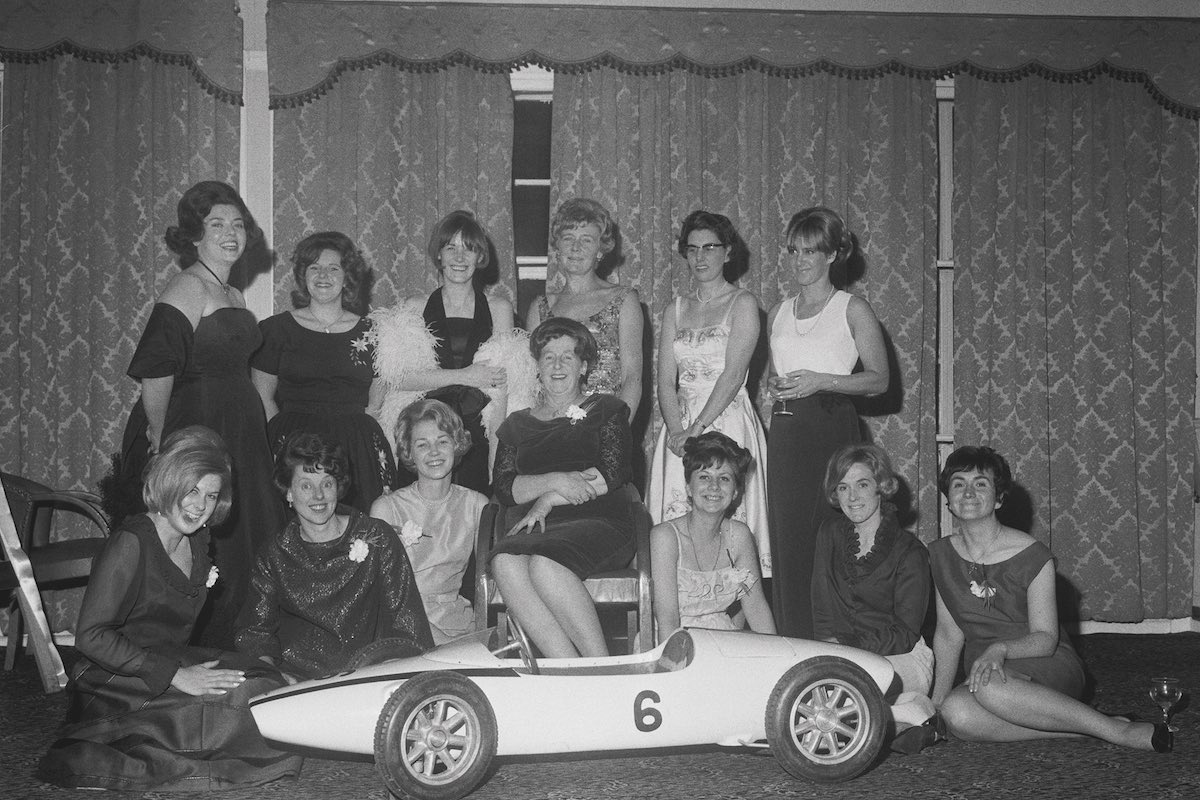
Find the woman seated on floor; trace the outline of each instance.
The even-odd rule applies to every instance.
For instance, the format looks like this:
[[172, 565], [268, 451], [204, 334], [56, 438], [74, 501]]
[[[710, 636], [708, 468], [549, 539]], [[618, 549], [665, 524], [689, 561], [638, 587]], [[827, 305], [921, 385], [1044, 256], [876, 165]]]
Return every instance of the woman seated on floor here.
[[[937, 627], [933, 644], [936, 660], [933, 699], [952, 734], [971, 741], [1013, 741], [1087, 735], [1136, 749], [1170, 752], [1174, 737], [1165, 724], [1154, 724], [1107, 716], [1079, 701], [1084, 687], [1084, 669], [1057, 617], [1054, 556], [1047, 547], [1025, 533], [1005, 526], [995, 517], [1012, 483], [1010, 468], [1002, 456], [989, 447], [964, 446], [951, 453], [939, 475], [939, 487], [955, 520], [955, 533], [928, 545], [937, 599]], [[961, 656], [965, 672], [965, 682], [955, 685]]]
[[818, 530], [814, 552], [812, 594], [815, 639], [845, 644], [885, 656], [893, 665], [903, 688], [891, 710], [899, 732], [891, 747], [901, 752], [915, 752], [937, 740], [937, 723], [929, 695], [933, 674], [933, 654], [920, 635], [932, 595], [927, 549], [898, 523], [895, 507], [889, 501], [900, 485], [886, 452], [874, 444], [849, 444], [836, 451], [827, 464], [824, 486], [830, 504], [841, 509], [842, 515], [827, 519]]
[[276, 463], [273, 479], [296, 515], [258, 554], [252, 573], [249, 597], [241, 616], [237, 638], [238, 650], [278, 667], [289, 680], [317, 677], [346, 669], [365, 648], [385, 641], [394, 645], [393, 655], [421, 653], [434, 645], [410, 562], [398, 538], [387, 524], [349, 506], [339, 513], [338, 502], [349, 486], [349, 467], [342, 446], [310, 433], [298, 433], [287, 442]]
[[489, 500], [479, 492], [451, 483], [453, 471], [472, 446], [472, 439], [455, 410], [439, 400], [423, 399], [410, 404], [401, 412], [395, 426], [397, 461], [417, 474], [417, 482], [379, 497], [371, 507], [372, 517], [391, 524], [402, 541], [412, 565], [435, 643], [441, 644], [470, 632], [474, 627], [474, 616], [471, 602], [459, 594], [473, 549], [481, 512]]
[[595, 339], [583, 324], [564, 317], [550, 317], [531, 333], [530, 349], [538, 366], [542, 394], [535, 408], [513, 412], [497, 431], [499, 442], [493, 476], [496, 496], [510, 508], [508, 519], [519, 519], [493, 550], [490, 567], [508, 608], [544, 655], [551, 657], [607, 656], [607, 647], [593, 602], [582, 581], [591, 574], [625, 567], [634, 556], [633, 519], [629, 510], [637, 492], [627, 485], [631, 476], [631, 440], [628, 405], [610, 394], [585, 394], [584, 385], [599, 356]]
[[81, 657], [72, 672], [67, 726], [41, 762], [38, 778], [63, 787], [132, 791], [225, 789], [255, 785], [300, 772], [301, 758], [272, 749], [261, 737], [246, 703], [251, 697], [284, 684], [277, 672], [238, 654], [187, 645], [193, 627], [210, 591], [220, 591], [221, 577], [209, 558], [209, 525], [223, 522], [232, 504], [230, 459], [220, 436], [206, 427], [189, 425], [168, 436], [147, 466], [142, 496], [149, 513], [127, 517], [111, 536], [94, 564], [80, 613], [75, 644]]
[[651, 532], [651, 561], [654, 595], [654, 616], [660, 640], [680, 626], [741, 631], [748, 624], [754, 632], [775, 634], [775, 625], [763, 591], [753, 534], [747, 525], [732, 518], [745, 494], [748, 471], [753, 468], [751, 453], [720, 431], [710, 431], [685, 440], [682, 459], [685, 486], [690, 508], [686, 514], [656, 525]]

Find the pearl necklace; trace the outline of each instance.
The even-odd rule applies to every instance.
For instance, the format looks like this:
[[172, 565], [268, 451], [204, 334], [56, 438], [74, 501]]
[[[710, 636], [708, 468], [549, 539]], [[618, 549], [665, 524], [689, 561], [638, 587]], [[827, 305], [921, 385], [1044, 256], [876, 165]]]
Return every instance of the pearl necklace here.
[[832, 286], [826, 298], [822, 305], [820, 310], [806, 330], [800, 330], [796, 302], [799, 298], [798, 294], [793, 301], [793, 324], [796, 334], [800, 336], [804, 336], [810, 334], [819, 324], [836, 288]]

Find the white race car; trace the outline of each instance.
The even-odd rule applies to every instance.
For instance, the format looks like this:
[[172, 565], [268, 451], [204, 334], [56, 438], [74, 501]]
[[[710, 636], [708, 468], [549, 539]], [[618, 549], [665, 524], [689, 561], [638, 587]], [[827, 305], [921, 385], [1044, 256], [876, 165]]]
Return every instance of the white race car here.
[[[882, 696], [893, 682], [893, 668], [883, 657], [846, 646], [760, 634], [694, 629], [679, 629], [648, 653], [603, 658], [535, 659], [523, 635], [509, 645], [491, 628], [461, 638], [416, 657], [394, 659], [333, 676], [282, 687], [251, 700], [251, 710], [264, 737], [284, 744], [360, 754], [372, 754], [385, 784], [395, 796], [420, 800], [458, 800], [479, 785], [495, 756], [673, 747], [707, 744], [769, 748], [778, 761], [793, 776], [823, 782], [845, 781], [866, 771], [879, 755], [890, 716]], [[517, 649], [521, 659], [500, 657]]]

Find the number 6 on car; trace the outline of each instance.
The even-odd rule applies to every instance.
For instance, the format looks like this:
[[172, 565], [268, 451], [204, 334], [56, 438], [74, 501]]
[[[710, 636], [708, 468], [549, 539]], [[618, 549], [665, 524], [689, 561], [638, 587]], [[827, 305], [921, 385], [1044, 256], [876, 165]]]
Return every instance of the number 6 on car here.
[[649, 653], [601, 658], [537, 659], [523, 636], [511, 643], [494, 629], [473, 633], [416, 657], [394, 659], [333, 676], [277, 689], [250, 701], [261, 734], [279, 743], [373, 756], [384, 783], [395, 796], [417, 800], [458, 800], [482, 782], [496, 756], [691, 746], [701, 744], [770, 748], [781, 766], [794, 776], [820, 782], [845, 781], [866, 771], [879, 756], [888, 719], [883, 697], [895, 675], [885, 658], [846, 646], [751, 633], [693, 629], [679, 629]]

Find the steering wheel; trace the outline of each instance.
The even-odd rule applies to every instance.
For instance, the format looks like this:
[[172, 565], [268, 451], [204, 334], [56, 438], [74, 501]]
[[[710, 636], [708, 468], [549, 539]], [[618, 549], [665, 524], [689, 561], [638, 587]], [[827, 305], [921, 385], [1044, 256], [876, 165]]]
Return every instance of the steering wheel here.
[[524, 665], [529, 673], [535, 675], [540, 674], [540, 669], [530, 641], [524, 630], [511, 614], [506, 615], [507, 623], [507, 629], [505, 633], [505, 644], [489, 652], [497, 657], [516, 649]]

